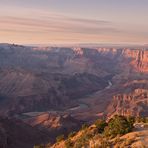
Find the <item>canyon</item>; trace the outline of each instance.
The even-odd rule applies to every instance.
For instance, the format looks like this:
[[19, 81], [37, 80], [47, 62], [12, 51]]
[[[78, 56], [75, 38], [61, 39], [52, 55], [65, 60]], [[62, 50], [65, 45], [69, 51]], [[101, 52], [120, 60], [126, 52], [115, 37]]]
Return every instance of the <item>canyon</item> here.
[[82, 47], [35, 47], [10, 44], [0, 44], [0, 115], [10, 119], [14, 118], [40, 131], [45, 132], [50, 138], [50, 134], [54, 137], [61, 133], [68, 134], [71, 129], [78, 130], [84, 122], [91, 123], [99, 118], [108, 119], [117, 114], [127, 116], [137, 116], [148, 117], [148, 49], [143, 47], [139, 48], [109, 47], [96, 47], [92, 48]]
[[[69, 112], [74, 116], [80, 116], [87, 112], [96, 116], [98, 114], [106, 116], [108, 113], [102, 111], [106, 110], [110, 112], [111, 108], [116, 107], [118, 108], [121, 101], [126, 102], [129, 95], [129, 102], [133, 102], [138, 100], [137, 96], [139, 97], [139, 101], [145, 101], [145, 106], [141, 105], [144, 110], [147, 106], [147, 91], [148, 87], [147, 84], [148, 76], [147, 78], [148, 68], [148, 49], [116, 48], [95, 48], [61, 47], [29, 47], [7, 44], [0, 44], [0, 106], [1, 108], [0, 113], [7, 116], [14, 116], [29, 112], [35, 112], [58, 111]], [[110, 101], [116, 102], [117, 104], [110, 105]], [[145, 112], [142, 114], [147, 114], [142, 108], [139, 112]], [[140, 105], [140, 102], [137, 102], [136, 106]], [[124, 107], [123, 103], [120, 108]], [[131, 112], [135, 112], [133, 108]]]

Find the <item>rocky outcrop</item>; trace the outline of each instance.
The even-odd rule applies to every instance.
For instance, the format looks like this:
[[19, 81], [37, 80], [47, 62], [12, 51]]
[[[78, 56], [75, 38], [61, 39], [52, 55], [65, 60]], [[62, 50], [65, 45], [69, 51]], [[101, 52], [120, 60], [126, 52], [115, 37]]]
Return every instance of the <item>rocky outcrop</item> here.
[[113, 97], [112, 101], [107, 110], [108, 116], [109, 117], [111, 117], [117, 114], [119, 115], [130, 116], [147, 116], [148, 114], [148, 89], [142, 89], [138, 88], [140, 89], [136, 89], [130, 93], [119, 94], [114, 96]]
[[52, 138], [56, 138], [58, 135], [62, 134], [66, 135], [73, 131], [77, 131], [81, 126], [83, 123], [83, 121], [80, 121], [75, 119], [71, 116], [69, 114], [58, 112], [47, 112], [40, 115], [33, 117], [29, 117], [23, 120], [26, 122], [26, 123], [41, 130], [42, 131], [48, 132], [51, 137], [52, 135]]
[[131, 64], [134, 68], [135, 67], [136, 70], [142, 72], [148, 72], [148, 50], [141, 49], [137, 50], [139, 49], [131, 51], [126, 51], [125, 54], [125, 56], [129, 56], [128, 57], [132, 58]]
[[133, 70], [143, 72], [148, 72], [148, 50], [146, 49], [139, 49], [123, 48], [117, 49], [119, 48], [102, 48], [90, 49], [78, 48], [74, 48], [74, 50], [76, 54], [81, 56], [81, 57], [85, 56], [89, 56], [89, 57], [93, 55], [95, 57], [99, 57], [100, 54], [101, 59], [99, 60], [102, 60], [102, 57], [108, 60], [113, 63], [113, 61], [119, 62], [120, 67], [121, 66], [125, 64], [127, 65], [127, 69], [130, 65], [132, 69], [133, 66]]

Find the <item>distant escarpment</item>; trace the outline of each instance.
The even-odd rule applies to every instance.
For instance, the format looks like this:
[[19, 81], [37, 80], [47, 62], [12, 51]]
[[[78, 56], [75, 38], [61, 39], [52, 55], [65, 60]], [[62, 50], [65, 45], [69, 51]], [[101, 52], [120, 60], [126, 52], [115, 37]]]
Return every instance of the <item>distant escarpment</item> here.
[[130, 70], [133, 69], [134, 71], [147, 72], [148, 72], [148, 50], [146, 49], [130, 49], [126, 48], [122, 49], [113, 49], [99, 48], [98, 50], [102, 55], [107, 56], [113, 59], [113, 60], [118, 59], [118, 63], [119, 61], [121, 66], [122, 64], [124, 67], [125, 68], [130, 68]]

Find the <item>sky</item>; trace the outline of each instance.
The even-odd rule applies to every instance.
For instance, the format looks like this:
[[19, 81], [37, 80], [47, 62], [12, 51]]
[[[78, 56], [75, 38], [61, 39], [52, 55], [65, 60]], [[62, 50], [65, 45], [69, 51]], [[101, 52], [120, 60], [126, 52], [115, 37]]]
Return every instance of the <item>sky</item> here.
[[31, 44], [54, 44], [89, 43], [95, 43], [128, 44], [148, 44], [148, 0], [0, 0], [0, 42], [3, 43]]

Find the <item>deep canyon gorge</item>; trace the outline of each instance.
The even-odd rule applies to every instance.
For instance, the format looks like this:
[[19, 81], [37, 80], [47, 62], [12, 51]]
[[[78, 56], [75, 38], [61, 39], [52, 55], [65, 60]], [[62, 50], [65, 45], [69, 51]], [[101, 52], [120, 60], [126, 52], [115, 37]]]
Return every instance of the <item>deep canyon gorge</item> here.
[[[63, 133], [68, 134], [71, 129], [77, 130], [84, 123], [91, 123], [99, 118], [108, 119], [117, 114], [127, 116], [137, 116], [148, 117], [148, 48], [142, 48], [106, 47], [95, 48], [65, 47], [39, 47], [23, 46], [11, 44], [0, 44], [0, 112], [1, 116], [4, 116], [11, 120], [20, 120], [18, 124], [22, 126], [20, 122], [23, 122], [23, 127], [35, 131], [31, 128], [36, 128], [39, 130], [31, 134], [42, 131], [45, 137], [57, 137], [52, 133]], [[8, 122], [1, 118], [1, 122]], [[48, 138], [52, 141], [55, 138]], [[39, 138], [37, 136], [35, 140]], [[4, 135], [3, 129], [2, 132]]]

